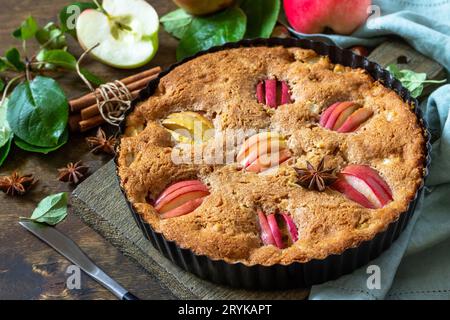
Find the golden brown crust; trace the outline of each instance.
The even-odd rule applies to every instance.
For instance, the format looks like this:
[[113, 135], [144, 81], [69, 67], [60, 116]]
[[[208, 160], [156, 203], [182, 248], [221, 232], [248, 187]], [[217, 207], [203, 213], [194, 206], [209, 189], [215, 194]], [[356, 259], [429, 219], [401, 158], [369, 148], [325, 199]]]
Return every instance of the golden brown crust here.
[[[162, 78], [156, 93], [147, 101], [138, 105], [127, 120], [127, 135], [122, 138], [118, 161], [121, 184], [134, 207], [154, 229], [183, 247], [192, 249], [195, 253], [230, 262], [240, 261], [246, 264], [288, 264], [295, 261], [303, 262], [341, 253], [346, 249], [371, 239], [399, 217], [407, 208], [422, 181], [425, 144], [423, 130], [410, 106], [396, 94], [373, 80], [365, 71], [332, 64], [327, 57], [319, 57], [312, 50], [259, 47], [235, 49], [204, 55], [180, 66]], [[228, 129], [278, 130], [288, 138], [288, 145], [293, 154], [293, 160], [270, 174], [256, 174], [239, 170], [236, 165], [174, 164], [171, 158], [173, 146], [170, 136], [159, 121], [175, 111], [200, 111], [213, 121], [218, 132]], [[316, 165], [324, 155], [329, 155], [327, 164], [341, 169], [348, 164], [365, 164], [375, 168], [392, 188], [394, 200], [381, 209], [366, 209], [335, 191], [328, 189], [322, 193], [308, 190], [294, 185], [295, 175], [292, 165], [304, 166], [306, 159]], [[150, 203], [171, 183], [192, 178], [201, 179], [212, 191], [199, 208], [187, 215], [162, 221]], [[282, 250], [272, 246], [262, 246], [256, 212], [257, 207], [269, 213], [276, 210], [289, 211], [298, 227], [299, 239], [294, 245]], [[345, 100], [354, 100], [375, 113], [357, 132], [342, 134], [317, 126], [321, 112], [332, 103]], [[255, 89], [257, 82], [268, 77], [287, 81], [291, 88], [294, 103], [281, 106], [276, 110], [269, 110], [255, 100]], [[210, 141], [203, 148], [214, 148]]]

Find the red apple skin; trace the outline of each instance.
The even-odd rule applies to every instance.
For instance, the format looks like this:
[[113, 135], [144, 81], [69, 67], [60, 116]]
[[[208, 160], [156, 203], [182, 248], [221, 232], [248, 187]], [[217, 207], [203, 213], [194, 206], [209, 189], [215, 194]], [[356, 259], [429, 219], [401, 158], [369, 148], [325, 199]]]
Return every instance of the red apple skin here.
[[292, 241], [295, 242], [298, 240], [298, 230], [292, 218], [288, 214], [283, 212], [281, 214], [283, 217], [287, 226], [289, 232], [291, 236]]
[[269, 79], [265, 80], [265, 89], [266, 101], [266, 105], [272, 108], [276, 108], [277, 106], [277, 80], [273, 79]]
[[344, 177], [341, 175], [339, 175], [337, 180], [333, 183], [332, 188], [339, 192], [343, 194], [349, 199], [356, 202], [364, 207], [371, 209], [375, 209], [374, 205], [362, 194], [355, 189], [348, 183], [346, 182]]
[[265, 92], [264, 85], [265, 87], [264, 81], [262, 81], [258, 83], [256, 90], [256, 94], [258, 103], [264, 104], [265, 102]]
[[194, 199], [192, 200], [187, 202], [180, 206], [162, 214], [160, 216], [161, 219], [166, 219], [181, 216], [190, 213], [199, 207], [202, 203], [205, 197]]
[[342, 170], [342, 173], [352, 175], [361, 179], [365, 181], [367, 185], [371, 188], [375, 195], [383, 206], [393, 200], [392, 192], [388, 184], [384, 180], [378, 173], [378, 172], [368, 166], [364, 165], [350, 165]]
[[[259, 173], [264, 171], [272, 167], [272, 166], [266, 164], [262, 162], [261, 157], [259, 157], [246, 168], [245, 169], [245, 170], [250, 172]], [[287, 149], [283, 149], [279, 152], [278, 157], [278, 165], [289, 159], [291, 155], [290, 151]], [[264, 156], [266, 155], [261, 155]]]
[[350, 115], [360, 108], [361, 108], [359, 105], [355, 104], [353, 105], [342, 112], [337, 119], [333, 127], [333, 130], [336, 131], [342, 126]]
[[340, 102], [336, 102], [327, 108], [322, 114], [319, 122], [322, 127], [325, 127], [326, 124], [333, 111], [339, 106]]
[[340, 103], [339, 104], [333, 111], [329, 117], [325, 125], [325, 128], [332, 130], [337, 120], [341, 114], [343, 112], [354, 105], [354, 103], [349, 101], [345, 101]]
[[277, 222], [275, 214], [271, 214], [267, 216], [267, 220], [273, 236], [275, 242], [277, 247], [280, 249], [282, 249], [284, 248], [284, 244], [282, 239], [282, 235]]
[[355, 131], [360, 126], [366, 121], [373, 115], [373, 111], [366, 108], [360, 108], [350, 115], [340, 128], [337, 131], [341, 133], [346, 133]]
[[292, 28], [299, 32], [308, 34], [321, 33], [327, 27], [340, 34], [351, 34], [368, 18], [368, 8], [371, 4], [371, 0], [284, 0], [283, 3], [286, 16]]
[[268, 223], [266, 215], [260, 209], [258, 212], [259, 223], [261, 228], [261, 239], [265, 245], [271, 245], [276, 246], [276, 244], [272, 234], [272, 232]]
[[210, 194], [206, 186], [202, 185], [195, 184], [178, 189], [170, 194], [166, 196], [166, 198], [159, 202], [155, 207], [156, 211], [163, 213], [171, 209], [174, 205], [185, 197], [197, 197], [204, 196]]
[[201, 184], [203, 183], [198, 180], [185, 180], [187, 181], [183, 181], [172, 184], [172, 185], [165, 189], [163, 193], [159, 196], [155, 202], [155, 205], [157, 205], [162, 201], [170, 194], [180, 188], [192, 185], [196, 185], [198, 184], [203, 185]]
[[205, 15], [210, 14], [229, 7], [234, 4], [235, 0], [173, 0], [176, 5], [183, 9], [187, 12], [194, 15]]

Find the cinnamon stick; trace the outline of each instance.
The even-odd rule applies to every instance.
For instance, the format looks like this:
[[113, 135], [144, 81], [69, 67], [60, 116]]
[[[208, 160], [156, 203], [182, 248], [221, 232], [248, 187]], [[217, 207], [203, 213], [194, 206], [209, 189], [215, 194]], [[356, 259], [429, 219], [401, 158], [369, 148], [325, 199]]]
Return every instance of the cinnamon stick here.
[[83, 132], [87, 131], [91, 129], [99, 126], [106, 122], [101, 115], [99, 115], [89, 119], [80, 121], [79, 124], [80, 131]]
[[[143, 89], [148, 82], [156, 78], [157, 74], [161, 71], [161, 67], [156, 67], [151, 69], [135, 75], [119, 80], [124, 83], [130, 91], [134, 91], [138, 89]], [[96, 103], [96, 98], [94, 93], [90, 93], [79, 98], [69, 101], [70, 108], [72, 112], [77, 112], [83, 109]]]
[[68, 120], [69, 130], [72, 132], [79, 132], [80, 130], [79, 122], [82, 120], [80, 114], [69, 115], [69, 122]]
[[[99, 108], [98, 107], [96, 103], [94, 104], [81, 110], [80, 115], [81, 113], [81, 119], [79, 120], [86, 120], [91, 118], [100, 114]], [[139, 94], [140, 90], [136, 90], [132, 92], [131, 91], [132, 99], [135, 99]]]

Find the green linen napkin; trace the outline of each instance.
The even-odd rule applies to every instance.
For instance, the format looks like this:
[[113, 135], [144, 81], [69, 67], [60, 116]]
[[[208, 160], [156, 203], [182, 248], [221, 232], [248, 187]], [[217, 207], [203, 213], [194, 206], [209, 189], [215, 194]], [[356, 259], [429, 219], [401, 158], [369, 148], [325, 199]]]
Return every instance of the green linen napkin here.
[[[413, 217], [405, 230], [391, 248], [369, 264], [378, 268], [375, 272], [373, 267], [365, 266], [348, 275], [312, 288], [309, 299], [450, 299], [450, 120], [449, 116], [450, 96], [450, 85], [444, 85], [432, 93], [421, 105], [433, 135], [432, 163], [424, 194]], [[357, 45], [373, 46], [385, 40], [390, 35], [400, 36], [418, 51], [432, 58], [450, 70], [450, 0], [410, 0], [406, 1], [388, 0], [375, 0], [373, 10], [382, 14], [378, 17], [372, 17], [351, 36], [296, 34], [300, 37], [319, 39], [333, 42], [342, 47]], [[379, 283], [372, 277], [380, 271]]]

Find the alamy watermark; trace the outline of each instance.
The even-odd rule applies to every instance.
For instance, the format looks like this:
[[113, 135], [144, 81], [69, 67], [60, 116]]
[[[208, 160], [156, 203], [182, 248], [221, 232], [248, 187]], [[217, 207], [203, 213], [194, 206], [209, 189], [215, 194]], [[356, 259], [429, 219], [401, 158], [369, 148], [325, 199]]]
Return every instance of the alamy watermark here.
[[369, 290], [377, 290], [381, 289], [381, 268], [377, 265], [369, 265], [366, 270], [366, 272], [369, 276], [366, 281], [366, 285]]

